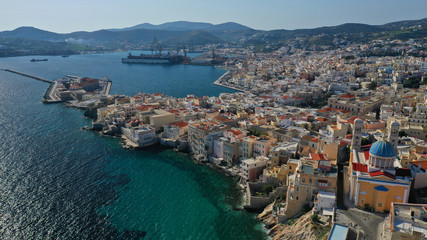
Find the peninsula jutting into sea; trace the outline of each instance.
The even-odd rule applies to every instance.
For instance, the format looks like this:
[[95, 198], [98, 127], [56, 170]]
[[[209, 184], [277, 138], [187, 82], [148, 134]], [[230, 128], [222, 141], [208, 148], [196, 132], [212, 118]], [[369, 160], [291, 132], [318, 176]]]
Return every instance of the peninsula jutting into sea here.
[[[25, 56], [0, 58], [1, 126], [0, 135], [4, 138], [0, 147], [1, 209], [0, 232], [9, 239], [93, 239], [423, 239], [427, 237], [427, 180], [427, 103], [426, 18], [380, 25], [350, 24], [312, 29], [296, 30], [259, 31], [235, 23], [211, 24], [180, 22], [157, 25], [142, 24], [132, 28], [102, 30], [103, 34], [89, 32], [64, 34], [54, 34], [32, 29], [27, 41], [38, 41], [58, 47], [49, 57], [39, 50], [1, 48], [1, 56]], [[25, 36], [28, 28], [0, 33], [1, 40], [10, 44], [11, 36]], [[109, 40], [100, 41], [96, 36], [109, 35]], [[80, 51], [63, 52], [70, 47]]]

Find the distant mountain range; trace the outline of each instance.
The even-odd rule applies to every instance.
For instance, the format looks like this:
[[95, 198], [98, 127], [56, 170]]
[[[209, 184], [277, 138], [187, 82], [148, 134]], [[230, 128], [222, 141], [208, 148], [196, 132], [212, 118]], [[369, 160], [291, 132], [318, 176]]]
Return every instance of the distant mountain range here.
[[215, 25], [210, 23], [197, 22], [179, 21], [175, 22], [171, 22], [165, 23], [158, 25], [154, 25], [149, 23], [145, 23], [126, 28], [118, 29], [105, 29], [111, 31], [125, 31], [141, 29], [159, 30], [180, 31], [185, 31], [202, 30], [206, 31], [219, 30], [253, 30], [246, 26], [237, 23], [231, 22], [220, 24]]
[[0, 38], [18, 38], [49, 41], [56, 42], [65, 41], [65, 42], [85, 44], [110, 43], [126, 42], [131, 43], [151, 43], [154, 37], [163, 43], [167, 44], [178, 45], [188, 44], [195, 45], [214, 44], [223, 43], [231, 39], [224, 35], [240, 36], [248, 32], [256, 32], [253, 29], [236, 23], [226, 23], [215, 25], [208, 23], [201, 23], [180, 21], [178, 22], [173, 22], [156, 25], [146, 23], [127, 28], [102, 30], [91, 32], [76, 32], [65, 34], [61, 34], [47, 31], [31, 27], [21, 27], [11, 31], [6, 31], [0, 32]]
[[401, 21], [379, 25], [372, 25], [356, 23], [348, 23], [336, 26], [326, 27], [322, 27], [310, 29], [282, 30], [264, 31], [259, 35], [270, 39], [268, 40], [276, 41], [289, 39], [297, 37], [310, 37], [316, 35], [324, 35], [347, 34], [371, 34], [376, 33], [376, 37], [386, 36], [399, 38], [403, 36], [398, 34], [413, 32], [413, 30], [403, 29], [413, 26], [422, 26], [417, 33], [410, 36], [415, 38], [424, 36], [427, 37], [426, 32], [427, 34], [427, 18], [422, 18], [424, 19], [416, 20]]
[[[270, 31], [256, 30], [240, 24], [231, 22], [215, 25], [210, 23], [181, 21], [164, 23], [165, 24], [155, 25], [149, 23], [145, 23], [121, 29], [107, 29], [90, 32], [86, 32], [82, 31], [64, 34], [55, 33], [31, 27], [21, 27], [11, 31], [6, 31], [0, 32], [0, 39], [22, 39], [55, 42], [61, 42], [84, 45], [95, 46], [107, 46], [112, 49], [126, 47], [130, 48], [134, 47], [149, 46], [155, 37], [166, 47], [181, 47], [184, 45], [199, 45], [228, 43], [251, 44], [282, 43], [300, 37], [306, 38], [308, 44], [328, 44], [338, 35], [342, 36], [353, 41], [359, 41], [368, 40], [374, 38], [408, 38], [427, 37], [427, 18], [419, 20], [403, 21], [390, 23], [382, 25], [374, 25], [351, 23], [328, 27], [322, 27], [310, 29], [282, 30], [274, 30]], [[4, 49], [9, 46], [3, 46]]]

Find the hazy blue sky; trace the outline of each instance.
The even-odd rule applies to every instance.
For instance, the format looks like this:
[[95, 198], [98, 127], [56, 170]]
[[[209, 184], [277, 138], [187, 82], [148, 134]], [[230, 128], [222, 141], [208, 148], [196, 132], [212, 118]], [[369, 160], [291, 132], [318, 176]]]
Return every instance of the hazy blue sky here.
[[91, 31], [106, 28], [116, 28], [127, 27], [146, 22], [157, 24], [180, 20], [219, 23], [231, 21], [240, 23], [256, 29], [285, 29], [308, 28], [336, 25], [349, 22], [379, 24], [401, 20], [419, 19], [427, 17], [427, 0], [273, 0], [154, 0], [150, 1], [142, 0], [0, 0], [0, 30], [11, 30], [21, 26], [32, 26], [46, 30], [65, 33], [80, 30]]

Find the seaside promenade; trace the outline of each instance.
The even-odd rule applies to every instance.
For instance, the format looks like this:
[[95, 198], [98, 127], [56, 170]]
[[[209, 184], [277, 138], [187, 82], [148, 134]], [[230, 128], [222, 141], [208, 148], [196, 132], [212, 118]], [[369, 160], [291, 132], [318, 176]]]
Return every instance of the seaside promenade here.
[[242, 92], [246, 92], [244, 90], [234, 87], [226, 85], [221, 83], [224, 78], [229, 77], [230, 73], [230, 71], [227, 71], [227, 72], [223, 74], [220, 78], [216, 80], [213, 84], [219, 86], [231, 89]]

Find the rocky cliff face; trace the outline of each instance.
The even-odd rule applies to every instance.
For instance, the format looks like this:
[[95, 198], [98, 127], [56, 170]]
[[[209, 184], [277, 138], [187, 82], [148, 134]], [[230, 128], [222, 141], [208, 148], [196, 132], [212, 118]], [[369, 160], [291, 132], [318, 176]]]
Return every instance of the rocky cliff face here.
[[312, 213], [311, 211], [303, 215], [299, 218], [295, 220], [292, 219], [287, 222], [289, 223], [281, 224], [277, 224], [277, 218], [273, 216], [273, 209], [275, 202], [266, 207], [262, 213], [258, 215], [258, 218], [264, 222], [269, 230], [269, 234], [272, 240], [287, 240], [300, 239], [311, 240], [327, 239], [331, 227], [325, 227], [315, 224], [313, 224], [311, 219]]
[[271, 228], [276, 225], [277, 225], [277, 218], [273, 216], [273, 206], [274, 206], [276, 202], [274, 202], [272, 203], [266, 207], [262, 213], [258, 215], [258, 219], [262, 221], [263, 221], [266, 226], [266, 228]]

